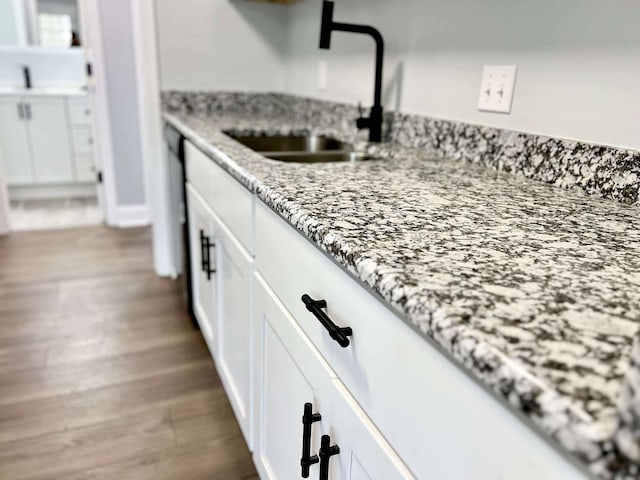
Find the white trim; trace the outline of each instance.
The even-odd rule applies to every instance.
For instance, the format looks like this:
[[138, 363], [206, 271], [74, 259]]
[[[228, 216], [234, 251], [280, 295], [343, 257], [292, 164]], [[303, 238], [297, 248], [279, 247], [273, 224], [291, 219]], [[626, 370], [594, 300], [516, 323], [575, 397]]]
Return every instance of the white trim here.
[[106, 224], [110, 226], [118, 226], [118, 211], [114, 162], [110, 121], [106, 68], [104, 56], [102, 33], [98, 8], [98, 2], [91, 0], [78, 0], [79, 14], [83, 36], [86, 60], [92, 64], [93, 76], [88, 83], [90, 99], [94, 113], [93, 118], [95, 130], [96, 164], [97, 169], [102, 172], [103, 183], [98, 185], [99, 202], [102, 207]]
[[37, 0], [24, 0], [24, 10], [27, 39], [27, 44], [33, 46], [39, 46], [38, 15]]
[[175, 276], [175, 267], [172, 263], [171, 247], [169, 178], [167, 157], [163, 147], [160, 94], [159, 69], [155, 12], [153, 0], [139, 0], [131, 2], [131, 10], [134, 52], [136, 60], [136, 83], [138, 95], [138, 105], [146, 196], [146, 200], [150, 207], [152, 223], [152, 233], [154, 268], [159, 276]]
[[79, 198], [96, 196], [96, 183], [71, 183], [69, 184], [43, 185], [34, 184], [32, 185], [11, 185], [8, 187], [9, 195], [12, 200], [39, 199]]
[[149, 210], [146, 204], [141, 204], [137, 205], [122, 205], [117, 207], [116, 218], [113, 226], [120, 228], [126, 228], [146, 226], [150, 225], [150, 219]]
[[27, 35], [27, 28], [25, 7], [23, 4], [23, 0], [13, 0], [13, 7], [15, 23], [17, 32], [17, 41], [19, 46], [24, 47], [28, 46]]

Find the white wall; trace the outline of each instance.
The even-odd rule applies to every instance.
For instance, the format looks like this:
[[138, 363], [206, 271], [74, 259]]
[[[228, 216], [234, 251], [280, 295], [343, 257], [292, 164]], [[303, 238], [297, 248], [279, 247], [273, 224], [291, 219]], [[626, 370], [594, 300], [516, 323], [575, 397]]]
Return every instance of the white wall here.
[[286, 51], [288, 6], [243, 0], [156, 0], [156, 8], [162, 89], [191, 90], [233, 90], [256, 91], [281, 91], [284, 85], [284, 56]]
[[100, 24], [102, 31], [104, 56], [109, 102], [109, 109], [116, 188], [117, 205], [145, 205], [145, 192], [138, 105], [138, 93], [136, 83], [135, 57], [134, 53], [130, 2], [135, 0], [110, 0], [99, 2]]
[[[482, 0], [336, 0], [335, 20], [371, 24], [379, 27], [386, 41], [384, 107], [424, 115], [624, 147], [640, 148], [640, 2], [636, 0]], [[277, 91], [366, 105], [372, 102], [374, 49], [371, 38], [335, 32], [331, 51], [317, 49], [322, 0], [303, 0], [287, 6], [241, 0], [156, 0], [162, 89]], [[514, 64], [519, 67], [511, 115], [482, 112], [476, 110], [483, 64]], [[317, 88], [317, 59], [327, 59], [329, 66], [328, 88], [322, 91]]]
[[[334, 12], [334, 20], [372, 24], [379, 28], [386, 40], [385, 77], [386, 107], [424, 115], [640, 149], [640, 3], [636, 0], [512, 0], [395, 0], [337, 0]], [[372, 39], [351, 34], [334, 33], [331, 51], [317, 49], [322, 0], [304, 0], [289, 7], [288, 70], [285, 79], [285, 92], [340, 101], [372, 103], [374, 50]], [[512, 115], [477, 112], [482, 64], [514, 64], [519, 65]], [[329, 64], [328, 89], [322, 92], [317, 87], [317, 59], [326, 59]]]
[[21, 6], [21, 0], [0, 0], [0, 45], [22, 46], [26, 45], [26, 26], [24, 22], [24, 15]]
[[71, 49], [30, 47], [0, 47], [0, 87], [20, 87], [24, 84], [21, 65], [28, 65], [31, 71], [31, 78], [33, 87], [67, 87], [74, 88], [86, 85], [85, 62], [83, 50], [78, 48]]

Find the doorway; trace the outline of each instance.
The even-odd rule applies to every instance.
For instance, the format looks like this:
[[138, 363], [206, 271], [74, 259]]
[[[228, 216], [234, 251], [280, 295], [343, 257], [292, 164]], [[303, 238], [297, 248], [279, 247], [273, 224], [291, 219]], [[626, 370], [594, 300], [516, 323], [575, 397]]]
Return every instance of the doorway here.
[[110, 160], [110, 136], [101, 118], [105, 116], [106, 101], [99, 98], [101, 93], [92, 63], [97, 56], [93, 46], [99, 34], [97, 21], [91, 17], [90, 3], [83, 0], [3, 0], [0, 4], [1, 16], [14, 24], [0, 39], [0, 141], [0, 217], [4, 216], [9, 229], [17, 231], [65, 228], [103, 224], [108, 218], [109, 195], [102, 180], [102, 165]]

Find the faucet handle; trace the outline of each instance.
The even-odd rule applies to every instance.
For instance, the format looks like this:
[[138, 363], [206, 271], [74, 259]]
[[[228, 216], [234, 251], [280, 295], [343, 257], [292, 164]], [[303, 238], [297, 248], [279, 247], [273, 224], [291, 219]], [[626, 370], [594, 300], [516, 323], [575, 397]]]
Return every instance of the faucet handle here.
[[362, 106], [361, 102], [358, 102], [358, 109], [359, 115], [362, 119], [364, 116], [364, 110]]

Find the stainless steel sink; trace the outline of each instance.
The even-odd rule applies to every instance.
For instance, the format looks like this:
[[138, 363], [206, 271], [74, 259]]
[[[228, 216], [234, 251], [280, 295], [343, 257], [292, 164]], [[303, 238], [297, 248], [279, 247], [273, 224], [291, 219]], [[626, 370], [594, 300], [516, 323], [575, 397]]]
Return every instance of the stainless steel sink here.
[[239, 135], [232, 131], [226, 131], [225, 133], [249, 148], [271, 159], [283, 162], [298, 163], [352, 162], [357, 161], [372, 160], [370, 156], [353, 151], [353, 146], [330, 137], [310, 134], [304, 135], [275, 136], [263, 135]]
[[309, 153], [293, 152], [287, 153], [283, 152], [279, 153], [269, 153], [264, 155], [274, 160], [285, 162], [298, 163], [314, 163], [337, 162], [348, 162], [373, 160], [374, 158], [362, 153], [344, 151], [346, 152], [331, 152]]
[[232, 132], [224, 132], [228, 135], [249, 148], [257, 152], [268, 155], [269, 152], [314, 152], [351, 150], [351, 146], [333, 138], [324, 136], [316, 135], [268, 136], [252, 136], [236, 135]]

